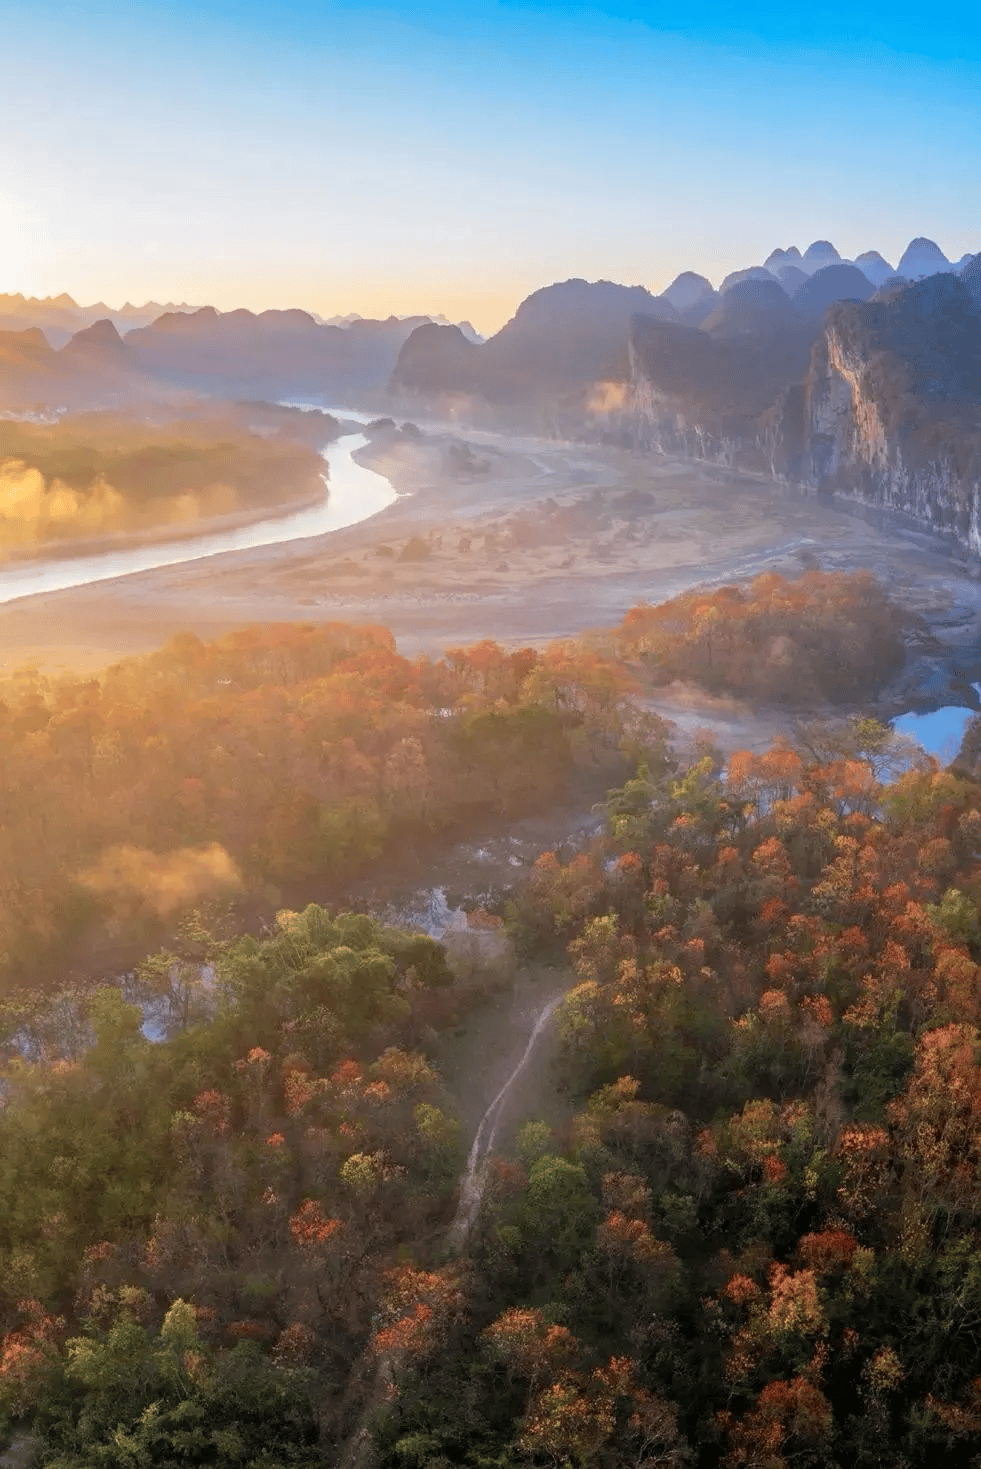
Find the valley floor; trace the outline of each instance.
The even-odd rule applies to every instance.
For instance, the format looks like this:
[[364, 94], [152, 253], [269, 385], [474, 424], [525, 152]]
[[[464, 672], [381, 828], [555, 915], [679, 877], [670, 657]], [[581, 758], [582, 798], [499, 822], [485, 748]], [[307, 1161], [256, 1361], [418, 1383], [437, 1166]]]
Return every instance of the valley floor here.
[[0, 609], [0, 666], [9, 669], [27, 661], [84, 670], [157, 646], [176, 631], [192, 629], [205, 638], [253, 622], [354, 620], [390, 626], [402, 652], [411, 656], [490, 638], [512, 645], [537, 645], [615, 622], [636, 602], [664, 600], [696, 585], [715, 586], [771, 570], [790, 574], [813, 564], [830, 571], [868, 567], [906, 607], [925, 616], [947, 656], [911, 671], [915, 697], [950, 703], [950, 661], [960, 658], [966, 674], [973, 667], [981, 624], [981, 590], [970, 565], [931, 537], [898, 525], [877, 526], [847, 508], [792, 494], [776, 483], [718, 467], [593, 446], [472, 437], [474, 456], [485, 472], [454, 473], [449, 435], [433, 433], [418, 440], [378, 437], [357, 455], [362, 463], [387, 475], [400, 493], [397, 501], [372, 519], [326, 536], [224, 555], [8, 604]]

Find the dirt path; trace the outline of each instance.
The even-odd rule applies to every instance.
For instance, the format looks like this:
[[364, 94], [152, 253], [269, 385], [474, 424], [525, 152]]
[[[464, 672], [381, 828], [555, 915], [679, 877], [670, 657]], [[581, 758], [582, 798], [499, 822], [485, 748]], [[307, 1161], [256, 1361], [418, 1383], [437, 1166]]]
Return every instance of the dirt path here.
[[521, 1058], [483, 1115], [468, 1157], [467, 1166], [461, 1181], [458, 1210], [450, 1231], [451, 1247], [461, 1249], [479, 1213], [486, 1181], [488, 1164], [492, 1156], [500, 1122], [513, 1088], [532, 1058], [540, 1036], [565, 996], [564, 991], [554, 996], [543, 1006], [536, 1019]]
[[[447, 1237], [449, 1252], [454, 1256], [465, 1248], [468, 1235], [479, 1214], [490, 1161], [501, 1123], [518, 1084], [526, 1075], [540, 1050], [550, 1022], [568, 990], [568, 980], [559, 992], [552, 994], [537, 1012], [519, 1059], [481, 1117], [461, 1180], [459, 1206]], [[357, 1427], [341, 1456], [340, 1469], [368, 1469], [375, 1459], [377, 1416], [390, 1410], [392, 1385], [395, 1379], [395, 1366], [391, 1355], [378, 1358], [371, 1387]]]

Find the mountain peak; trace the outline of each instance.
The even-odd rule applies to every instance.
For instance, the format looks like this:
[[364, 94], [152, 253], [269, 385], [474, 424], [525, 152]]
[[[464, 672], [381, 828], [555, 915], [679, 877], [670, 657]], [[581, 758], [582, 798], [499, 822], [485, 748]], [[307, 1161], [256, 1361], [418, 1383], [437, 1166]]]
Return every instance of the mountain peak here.
[[811, 243], [804, 252], [801, 261], [802, 266], [810, 275], [828, 265], [840, 263], [841, 257], [835, 246], [827, 240], [819, 240]]
[[898, 273], [914, 280], [940, 273], [944, 273], [950, 270], [950, 262], [935, 242], [924, 237], [918, 237], [910, 242], [899, 261], [897, 268]]
[[820, 268], [800, 285], [794, 296], [794, 304], [799, 310], [820, 318], [832, 303], [844, 300], [865, 300], [873, 294], [874, 288], [872, 281], [859, 267], [842, 261]]
[[765, 334], [781, 329], [795, 317], [794, 309], [785, 290], [775, 278], [764, 279], [751, 275], [733, 283], [722, 293], [714, 310], [701, 324], [703, 330], [713, 336]]
[[32, 356], [38, 354], [49, 355], [53, 350], [41, 328], [35, 327], [19, 331], [0, 331], [0, 355], [10, 352], [16, 355], [26, 353]]
[[701, 300], [714, 295], [713, 287], [707, 278], [692, 271], [685, 271], [678, 275], [675, 279], [662, 293], [662, 299], [666, 301], [680, 313], [684, 313]]
[[63, 350], [69, 352], [83, 352], [87, 354], [117, 354], [125, 351], [124, 344], [114, 324], [109, 319], [103, 318], [74, 334]]
[[719, 288], [720, 294], [724, 294], [730, 290], [736, 285], [749, 281], [770, 282], [780, 285], [776, 276], [767, 268], [763, 266], [754, 266], [735, 271], [726, 276]]
[[798, 267], [802, 258], [800, 250], [795, 245], [790, 247], [774, 249], [764, 262], [764, 267], [776, 275], [781, 268]]
[[874, 286], [878, 288], [895, 273], [894, 269], [879, 251], [872, 250], [864, 252], [856, 257], [854, 263]]

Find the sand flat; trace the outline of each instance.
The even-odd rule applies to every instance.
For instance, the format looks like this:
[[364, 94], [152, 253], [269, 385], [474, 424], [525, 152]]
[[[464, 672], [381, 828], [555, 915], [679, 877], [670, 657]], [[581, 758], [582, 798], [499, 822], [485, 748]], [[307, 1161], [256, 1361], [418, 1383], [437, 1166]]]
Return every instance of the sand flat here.
[[[791, 575], [814, 563], [830, 571], [868, 567], [910, 606], [939, 615], [956, 603], [965, 609], [965, 626], [977, 628], [981, 606], [978, 584], [966, 561], [910, 527], [882, 528], [819, 499], [798, 497], [771, 481], [718, 467], [599, 447], [475, 440], [474, 454], [489, 466], [483, 474], [456, 474], [448, 460], [450, 437], [434, 434], [418, 441], [378, 440], [358, 453], [358, 461], [387, 475], [400, 493], [396, 502], [366, 522], [324, 536], [225, 554], [74, 589], [24, 598], [0, 608], [0, 664], [8, 668], [24, 662], [88, 671], [127, 654], [149, 650], [182, 629], [210, 637], [253, 622], [351, 620], [389, 625], [404, 653], [437, 653], [446, 646], [492, 637], [507, 643], [536, 645], [616, 621], [638, 601], [660, 601], [698, 584], [712, 587], [774, 569]], [[427, 548], [416, 560], [404, 556], [411, 541]]]

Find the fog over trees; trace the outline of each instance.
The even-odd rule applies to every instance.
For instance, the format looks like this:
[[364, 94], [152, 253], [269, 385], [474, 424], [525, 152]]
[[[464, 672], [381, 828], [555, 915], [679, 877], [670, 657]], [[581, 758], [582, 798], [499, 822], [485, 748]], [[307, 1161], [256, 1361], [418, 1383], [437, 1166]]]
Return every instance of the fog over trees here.
[[[147, 101], [124, 111], [136, 134], [181, 80], [181, 234], [203, 258], [160, 295], [197, 298], [220, 221], [223, 304], [80, 305], [71, 295], [0, 294], [0, 1469], [977, 1469], [981, 1449], [981, 257], [918, 236], [899, 254], [899, 212], [849, 260], [828, 239], [768, 249], [747, 188], [754, 145], [710, 118], [716, 92], [750, 101], [747, 69], [670, 88], [682, 51], [631, 17], [631, 47], [605, 47], [608, 5], [577, 19], [596, 44], [587, 57], [545, 12], [499, 5], [529, 27], [494, 72], [493, 106], [428, 11], [424, 54], [396, 8], [383, 20], [330, 12], [330, 52], [290, 42], [289, 87], [270, 108], [263, 94], [283, 17], [261, 32], [262, 52], [224, 43], [242, 19], [223, 7], [220, 64], [201, 63], [205, 16], [191, 16], [164, 79], [148, 41], [125, 67], [109, 43], [70, 89], [49, 72], [39, 135], [70, 96], [81, 136], [89, 98], [115, 108], [135, 77]], [[456, 238], [475, 309], [500, 300], [502, 270], [523, 281], [504, 325], [485, 336], [435, 310], [361, 317], [345, 299], [305, 310], [282, 292], [340, 290], [342, 251], [364, 253], [349, 282], [408, 291], [415, 248], [441, 308], [465, 313]], [[766, 83], [766, 197], [792, 176], [801, 230], [819, 204], [808, 127]], [[565, 216], [564, 187], [574, 196], [575, 246], [539, 256], [564, 271], [597, 265], [603, 229], [649, 282], [536, 278], [521, 252]], [[690, 251], [698, 206], [652, 183], [666, 159], [722, 220], [711, 279], [639, 224], [655, 205]], [[973, 99], [956, 91], [967, 31], [936, 69], [953, 99], [917, 96], [916, 129], [948, 128], [931, 187], [939, 200]], [[194, 165], [230, 147], [190, 133], [200, 78], [247, 164], [205, 184]], [[425, 139], [402, 87], [435, 60], [454, 88]], [[540, 131], [572, 55], [585, 63], [560, 154]], [[111, 208], [98, 207], [156, 259], [174, 220]], [[817, 49], [815, 118], [847, 115], [833, 89], [853, 71]], [[520, 164], [492, 179], [475, 153], [485, 123], [518, 146]], [[876, 114], [876, 211], [895, 130], [880, 96]], [[666, 125], [690, 91], [710, 155]], [[728, 242], [718, 168], [738, 174], [740, 224]], [[508, 91], [532, 51], [540, 76], [532, 109]], [[330, 103], [329, 136], [295, 126], [322, 89]], [[84, 169], [63, 220], [68, 239], [94, 194]], [[250, 57], [247, 117], [226, 110], [242, 58]], [[494, 29], [470, 6], [481, 59]], [[40, 15], [25, 76], [49, 45]], [[272, 146], [280, 114], [304, 137]], [[603, 218], [620, 179], [629, 210]], [[889, 53], [910, 60], [892, 15]], [[225, 215], [245, 179], [248, 208]]]
[[[981, 1146], [981, 797], [970, 740], [948, 769], [853, 709], [902, 656], [908, 621], [870, 577], [811, 572], [635, 608], [618, 627], [536, 651], [483, 644], [409, 661], [382, 627], [274, 625], [206, 641], [190, 634], [92, 678], [18, 673], [3, 686], [3, 1104], [0, 1110], [0, 1402], [7, 1430], [46, 1464], [453, 1465], [717, 1465], [970, 1462], [979, 1425], [976, 1154]], [[496, 935], [484, 956], [349, 907], [360, 873], [562, 804], [586, 789], [602, 795], [603, 828], [577, 849], [562, 844], [469, 913], [470, 932]], [[558, 983], [551, 1062], [531, 1066], [531, 1112], [511, 1116], [482, 1166], [480, 1206], [463, 1232], [453, 1226], [475, 1099], [458, 1083], [517, 985], [540, 1007]], [[704, 689], [776, 704], [798, 689], [798, 733], [763, 752], [719, 753], [707, 732], [686, 749], [645, 704], [681, 668]]]

